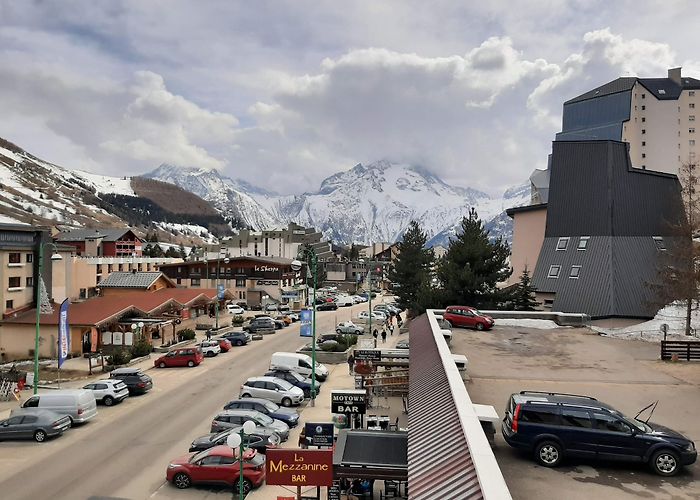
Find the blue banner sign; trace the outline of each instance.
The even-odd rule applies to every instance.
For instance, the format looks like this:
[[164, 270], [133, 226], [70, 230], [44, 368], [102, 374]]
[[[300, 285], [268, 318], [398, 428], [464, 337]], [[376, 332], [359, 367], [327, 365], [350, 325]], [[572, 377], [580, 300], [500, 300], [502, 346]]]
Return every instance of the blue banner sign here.
[[312, 337], [313, 335], [312, 327], [313, 313], [313, 309], [302, 309], [300, 313], [300, 336], [305, 337]]

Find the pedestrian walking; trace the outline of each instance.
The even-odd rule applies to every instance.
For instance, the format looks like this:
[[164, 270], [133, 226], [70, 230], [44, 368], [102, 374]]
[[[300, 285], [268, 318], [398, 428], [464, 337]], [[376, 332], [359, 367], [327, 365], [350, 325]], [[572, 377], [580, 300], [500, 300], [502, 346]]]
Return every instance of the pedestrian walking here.
[[373, 332], [374, 341], [374, 345], [375, 349], [377, 347], [378, 331], [376, 328]]
[[382, 339], [382, 343], [386, 343], [387, 333], [385, 329], [383, 329], [381, 335]]
[[352, 375], [353, 373], [354, 366], [355, 360], [353, 353], [351, 352], [347, 360], [349, 370], [349, 374]]
[[211, 329], [207, 329], [209, 330], [206, 330], [206, 336], [207, 340], [210, 340], [212, 335]]
[[389, 332], [390, 330], [390, 335], [393, 336], [394, 326], [393, 322], [391, 325], [390, 323]]

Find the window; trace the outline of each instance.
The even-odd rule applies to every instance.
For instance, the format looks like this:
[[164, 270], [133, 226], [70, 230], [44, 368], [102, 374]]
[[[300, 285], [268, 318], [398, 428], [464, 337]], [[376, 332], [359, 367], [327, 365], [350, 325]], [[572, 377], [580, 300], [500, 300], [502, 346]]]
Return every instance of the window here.
[[612, 432], [623, 433], [632, 433], [630, 426], [612, 415], [594, 412], [592, 415], [598, 429]]
[[179, 285], [181, 284], [181, 278], [176, 278], [176, 284]]
[[13, 301], [14, 300], [6, 300], [6, 304], [5, 306], [6, 310], [10, 310], [14, 308]]
[[31, 253], [29, 253], [25, 255], [26, 262], [28, 263], [32, 263], [33, 261], [33, 254]]
[[646, 146], [646, 142], [644, 141], [642, 141], [642, 146]]
[[33, 277], [26, 277], [26, 287], [33, 287], [34, 285]]
[[199, 287], [201, 283], [201, 279], [199, 278], [195, 278], [191, 279], [191, 286], [194, 287]]
[[695, 115], [689, 115], [688, 120], [692, 122], [696, 121], [695, 120]]
[[690, 103], [689, 106], [690, 109], [694, 109], [695, 107], [695, 103]]
[[235, 286], [238, 287], [244, 287], [246, 286], [245, 279], [241, 279], [237, 278], [235, 281]]
[[666, 92], [665, 89], [659, 89], [658, 92], [661, 95], [665, 95]]
[[589, 414], [587, 411], [570, 409], [568, 408], [563, 408], [561, 417], [562, 419], [562, 424], [565, 426], [577, 427], [582, 428], [592, 428], [592, 422]]
[[665, 243], [662, 237], [656, 236], [654, 236], [653, 239], [658, 251], [665, 251], [666, 249]]
[[643, 99], [645, 99], [645, 95], [643, 92], [641, 95], [642, 100]]
[[588, 236], [583, 236], [579, 238], [577, 249], [578, 250], [586, 251], [587, 247], [590, 237]]
[[643, 116], [641, 119], [641, 122], [645, 122], [646, 120], [645, 116], [644, 118]]
[[645, 110], [645, 105], [642, 105], [641, 108], [643, 110]]
[[203, 458], [199, 463], [200, 466], [216, 466], [220, 465], [220, 459], [221, 457], [217, 455], [211, 455]]
[[18, 252], [11, 252], [13, 253], [9, 253], [9, 263], [12, 264], [20, 264], [21, 262], [21, 254]]
[[575, 279], [579, 278], [581, 266], [579, 265], [575, 265], [571, 267], [569, 278]]
[[21, 287], [21, 278], [19, 277], [9, 277], [8, 280], [8, 287], [11, 288], [17, 288]]
[[557, 251], [564, 251], [567, 249], [569, 238], [567, 237], [560, 237], [558, 240], [556, 248]]
[[643, 130], [641, 131], [643, 135], [646, 134], [646, 130], [645, 129], [641, 129]]
[[689, 141], [689, 146], [693, 146], [695, 145], [695, 141], [696, 140], [692, 139], [690, 140]]
[[560, 272], [561, 266], [557, 265], [551, 265], [549, 269], [548, 276], [546, 277], [551, 278], [558, 278]]
[[688, 95], [690, 96], [694, 96], [695, 95], [695, 91], [691, 91], [693, 90], [689, 91]]
[[642, 158], [646, 158], [646, 154], [644, 153], [642, 153]]
[[689, 128], [688, 132], [690, 133], [688, 134], [693, 134], [695, 133], [695, 129], [693, 128]]
[[560, 424], [556, 408], [524, 408], [521, 412], [519, 420], [525, 422], [533, 423], [537, 424], [558, 425]]

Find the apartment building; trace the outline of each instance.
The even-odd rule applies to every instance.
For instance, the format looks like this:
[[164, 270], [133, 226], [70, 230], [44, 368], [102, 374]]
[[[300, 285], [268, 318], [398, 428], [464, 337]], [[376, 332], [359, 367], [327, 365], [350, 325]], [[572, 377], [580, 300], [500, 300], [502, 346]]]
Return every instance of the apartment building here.
[[77, 256], [102, 257], [129, 257], [133, 256], [140, 257], [142, 253], [142, 241], [130, 228], [111, 228], [85, 229], [81, 228], [60, 232], [54, 236], [57, 243], [74, 247]]
[[563, 112], [562, 130], [556, 137], [557, 141], [614, 140], [628, 143], [631, 162], [635, 168], [678, 174], [683, 163], [694, 162], [700, 147], [696, 126], [700, 117], [700, 80], [682, 76], [681, 68], [668, 69], [667, 78], [621, 77], [565, 102]]

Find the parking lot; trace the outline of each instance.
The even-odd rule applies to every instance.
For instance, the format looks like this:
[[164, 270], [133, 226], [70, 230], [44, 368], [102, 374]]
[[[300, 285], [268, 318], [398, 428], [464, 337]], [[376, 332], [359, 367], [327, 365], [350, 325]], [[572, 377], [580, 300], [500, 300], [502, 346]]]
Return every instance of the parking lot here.
[[[453, 329], [452, 352], [466, 355], [469, 361], [467, 388], [474, 403], [494, 405], [501, 417], [509, 394], [523, 390], [541, 390], [588, 395], [610, 404], [632, 417], [642, 408], [658, 399], [659, 404], [651, 420], [680, 432], [700, 443], [700, 363], [674, 363], [658, 362], [659, 344], [602, 337], [587, 329], [572, 328], [540, 329], [496, 326], [494, 330], [487, 332]], [[700, 498], [700, 467], [697, 463], [680, 472], [677, 477], [663, 478], [656, 475], [645, 465], [616, 464], [592, 462], [565, 462], [560, 468], [550, 469], [537, 465], [528, 454], [515, 450], [506, 444], [498, 428], [496, 436], [495, 454], [514, 499], [552, 498], [561, 499], [628, 499], [651, 498], [680, 500]]]

